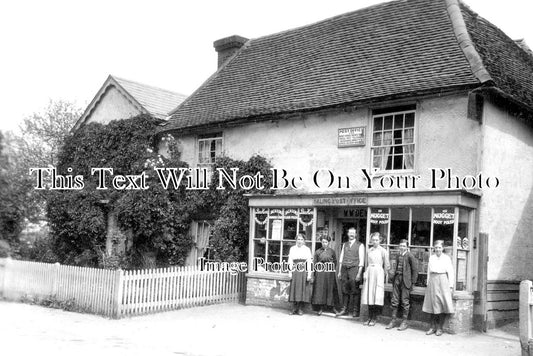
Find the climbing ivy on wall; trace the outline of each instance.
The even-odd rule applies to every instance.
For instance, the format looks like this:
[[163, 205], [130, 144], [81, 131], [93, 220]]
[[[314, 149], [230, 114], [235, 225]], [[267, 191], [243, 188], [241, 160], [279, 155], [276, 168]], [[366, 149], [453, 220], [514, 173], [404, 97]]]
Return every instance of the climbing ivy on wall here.
[[[108, 212], [115, 212], [119, 228], [131, 235], [132, 245], [115, 265], [126, 268], [147, 266], [144, 257], [148, 254], [154, 257], [157, 266], [182, 265], [194, 243], [189, 233], [190, 225], [193, 219], [209, 219], [215, 222], [211, 243], [215, 259], [226, 261], [245, 260], [248, 242], [248, 200], [243, 194], [257, 192], [253, 190], [231, 189], [217, 190], [218, 177], [215, 173], [209, 190], [186, 190], [183, 185], [176, 189], [165, 189], [161, 186], [153, 167], [187, 167], [186, 163], [180, 160], [177, 140], [169, 135], [162, 138], [167, 143], [169, 154], [167, 158], [157, 153], [156, 121], [146, 114], [131, 119], [114, 121], [105, 125], [94, 123], [87, 124], [67, 137], [58, 157], [58, 172], [63, 175], [84, 175], [84, 189], [51, 191], [48, 197], [47, 210], [54, 250], [62, 263], [90, 266], [102, 265], [105, 248]], [[130, 175], [146, 172], [148, 190], [98, 190], [96, 176], [91, 176], [91, 168], [106, 167], [113, 168], [113, 174]], [[258, 155], [247, 161], [240, 161], [222, 157], [217, 166], [225, 168], [239, 167], [239, 174], [254, 174], [260, 171], [267, 178], [270, 173], [270, 163]]]

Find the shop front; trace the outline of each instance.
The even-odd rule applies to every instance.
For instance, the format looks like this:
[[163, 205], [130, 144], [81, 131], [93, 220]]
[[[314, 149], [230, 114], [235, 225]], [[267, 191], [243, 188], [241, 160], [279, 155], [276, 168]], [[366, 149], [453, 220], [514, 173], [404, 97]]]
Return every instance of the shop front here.
[[[412, 308], [410, 317], [413, 323], [423, 323], [429, 319], [421, 310], [427, 279], [427, 266], [434, 240], [443, 240], [446, 253], [452, 258], [456, 280], [453, 296], [456, 312], [447, 328], [452, 332], [463, 332], [473, 328], [474, 294], [477, 288], [476, 272], [477, 264], [476, 228], [475, 223], [479, 196], [466, 191], [433, 191], [433, 192], [312, 195], [255, 195], [249, 197], [250, 212], [249, 269], [247, 281], [247, 304], [289, 308], [288, 297], [289, 276], [280, 268], [287, 261], [290, 247], [295, 244], [296, 235], [301, 232], [305, 233], [308, 245], [313, 252], [321, 246], [321, 236], [330, 236], [330, 245], [339, 256], [342, 243], [347, 241], [347, 230], [356, 227], [360, 241], [368, 248], [368, 236], [374, 232], [379, 232], [383, 238], [382, 245], [388, 249], [391, 265], [394, 265], [400, 239], [408, 239], [411, 253], [418, 259], [419, 276], [412, 291]], [[383, 315], [390, 316], [391, 276], [386, 276], [386, 299]]]

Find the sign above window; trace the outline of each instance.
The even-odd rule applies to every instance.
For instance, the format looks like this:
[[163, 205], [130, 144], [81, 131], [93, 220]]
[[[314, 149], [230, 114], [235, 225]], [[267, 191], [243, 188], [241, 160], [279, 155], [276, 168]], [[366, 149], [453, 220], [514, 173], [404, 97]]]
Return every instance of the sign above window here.
[[367, 205], [367, 197], [361, 196], [355, 196], [351, 197], [342, 197], [320, 198], [313, 198], [313, 206], [348, 206]]
[[349, 128], [338, 128], [338, 147], [341, 148], [346, 147], [361, 146], [365, 146], [366, 143], [365, 134], [366, 127], [353, 127]]

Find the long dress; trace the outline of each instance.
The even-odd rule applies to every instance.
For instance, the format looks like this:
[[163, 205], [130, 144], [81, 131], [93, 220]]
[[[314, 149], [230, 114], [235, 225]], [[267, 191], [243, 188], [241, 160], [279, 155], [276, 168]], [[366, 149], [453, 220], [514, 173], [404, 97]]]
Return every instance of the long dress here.
[[[315, 252], [313, 262], [315, 263], [315, 267], [313, 291], [312, 303], [318, 305], [336, 306], [338, 303], [338, 295], [335, 269], [337, 265], [337, 261], [335, 251], [328, 247], [324, 248], [322, 247]], [[322, 270], [322, 267], [326, 268], [330, 267], [331, 271], [327, 270]]]
[[292, 272], [292, 276], [289, 288], [289, 302], [310, 302], [311, 298], [311, 293], [310, 284], [307, 280], [311, 275], [311, 251], [307, 246], [303, 245], [299, 247], [296, 245], [290, 248], [289, 252], [288, 261], [289, 265], [299, 266], [301, 268], [295, 268]]
[[450, 287], [454, 285], [454, 277], [453, 266], [450, 257], [442, 252], [440, 257], [436, 256], [435, 254], [430, 256], [428, 263], [428, 280], [422, 310], [427, 313], [433, 314], [448, 313], [453, 313], [454, 309]]
[[371, 305], [384, 305], [384, 289], [385, 271], [389, 271], [390, 267], [389, 259], [387, 251], [383, 247], [379, 246], [377, 248], [373, 247], [369, 249], [367, 254], [368, 258], [368, 265], [365, 273], [366, 277], [363, 287], [362, 300], [362, 304]]

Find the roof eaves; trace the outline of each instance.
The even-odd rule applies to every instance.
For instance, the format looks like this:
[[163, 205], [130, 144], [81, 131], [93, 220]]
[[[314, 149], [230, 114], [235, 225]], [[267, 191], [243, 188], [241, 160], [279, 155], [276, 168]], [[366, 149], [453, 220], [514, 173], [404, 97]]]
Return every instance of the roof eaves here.
[[484, 65], [481, 57], [477, 51], [467, 29], [459, 4], [459, 0], [445, 0], [447, 11], [451, 21], [454, 33], [457, 39], [458, 43], [466, 58], [475, 77], [482, 83], [491, 82], [492, 78]]
[[238, 113], [231, 119], [198, 124], [190, 124], [186, 126], [173, 125], [167, 122], [158, 129], [158, 134], [171, 131], [190, 132], [207, 129], [229, 127], [263, 121], [285, 119], [292, 117], [300, 117], [304, 113], [334, 110], [341, 108], [367, 106], [382, 102], [392, 103], [399, 106], [398, 102], [404, 103], [407, 101], [419, 100], [423, 98], [436, 96], [451, 95], [459, 93], [466, 93], [480, 87], [475, 83], [474, 85], [463, 85], [444, 88], [439, 88], [427, 90], [401, 93], [394, 95], [374, 97], [348, 102], [326, 106], [301, 108], [288, 110], [284, 109], [263, 114], [253, 115], [246, 113], [242, 115]]

